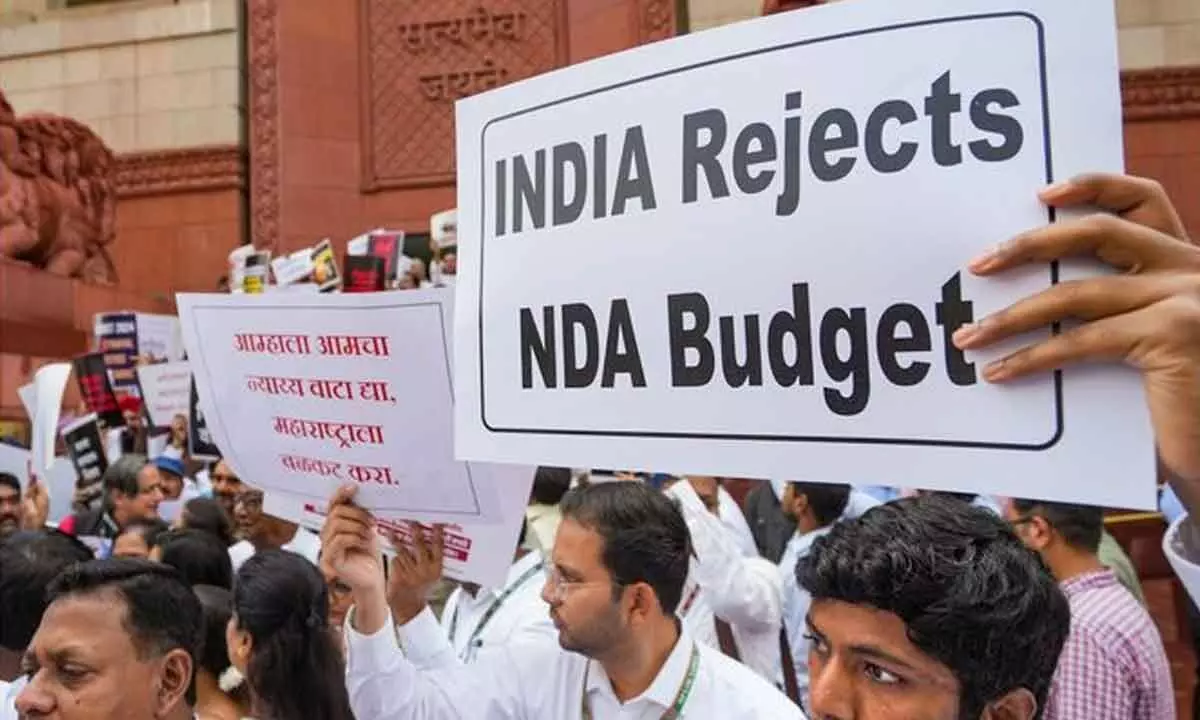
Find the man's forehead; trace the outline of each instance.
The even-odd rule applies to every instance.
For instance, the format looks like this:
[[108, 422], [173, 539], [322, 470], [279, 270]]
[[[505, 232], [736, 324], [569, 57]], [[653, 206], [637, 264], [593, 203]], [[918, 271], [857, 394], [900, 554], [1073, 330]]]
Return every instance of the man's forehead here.
[[77, 652], [104, 655], [112, 655], [134, 647], [124, 624], [126, 608], [117, 595], [109, 591], [79, 596], [68, 596], [57, 599], [48, 607], [32, 643], [39, 651], [47, 653]]
[[597, 531], [570, 518], [564, 518], [559, 527], [555, 540], [553, 555], [554, 562], [565, 568], [583, 571], [602, 566], [603, 538]]
[[857, 605], [835, 600], [813, 599], [808, 618], [813, 630], [835, 649], [894, 659], [923, 674], [929, 681], [955, 687], [958, 683], [952, 670], [924, 652], [912, 642], [905, 622], [895, 613], [864, 605]]

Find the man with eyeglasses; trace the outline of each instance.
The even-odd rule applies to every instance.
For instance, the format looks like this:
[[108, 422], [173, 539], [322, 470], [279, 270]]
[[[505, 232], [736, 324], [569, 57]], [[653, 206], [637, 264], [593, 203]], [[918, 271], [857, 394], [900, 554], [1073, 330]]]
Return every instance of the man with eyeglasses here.
[[1175, 714], [1170, 665], [1159, 633], [1148, 612], [1101, 561], [1098, 554], [1104, 527], [1103, 509], [1095, 507], [1015, 499], [1009, 501], [1004, 513], [1024, 543], [1041, 557], [1068, 599], [1071, 615], [1070, 632], [1054, 676], [1047, 706], [1047, 716], [1059, 720], [1172, 720]]
[[322, 541], [339, 578], [354, 590], [355, 606], [346, 622], [348, 681], [353, 711], [359, 720], [478, 718], [484, 720], [518, 717], [537, 719], [641, 717], [740, 720], [804, 718], [799, 708], [752, 670], [693, 640], [675, 615], [688, 573], [691, 550], [688, 530], [680, 509], [663, 494], [640, 483], [610, 483], [578, 489], [563, 499], [563, 515], [542, 593], [558, 633], [558, 644], [543, 642], [507, 648], [471, 665], [419, 671], [397, 646], [372, 516], [353, 503], [354, 488], [344, 488], [333, 498]]
[[266, 550], [283, 550], [302, 556], [315, 566], [319, 566], [321, 551], [320, 540], [316, 534], [296, 524], [263, 512], [263, 490], [243, 485], [242, 491], [236, 496], [234, 504], [234, 517], [238, 537], [244, 538], [228, 549], [234, 572], [247, 560], [258, 552]]

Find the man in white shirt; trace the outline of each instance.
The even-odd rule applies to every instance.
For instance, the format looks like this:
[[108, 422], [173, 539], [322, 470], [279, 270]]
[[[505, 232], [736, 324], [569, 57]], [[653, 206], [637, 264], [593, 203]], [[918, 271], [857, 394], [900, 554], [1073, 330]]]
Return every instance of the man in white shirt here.
[[263, 491], [246, 486], [236, 497], [234, 503], [234, 516], [240, 537], [245, 538], [229, 548], [230, 559], [235, 573], [246, 560], [262, 550], [279, 549], [301, 555], [314, 565], [319, 566], [321, 547], [320, 539], [316, 534], [294, 523], [286, 521], [263, 512]]
[[502, 585], [486, 589], [471, 583], [462, 583], [447, 599], [439, 623], [425, 601], [442, 576], [443, 561], [438, 538], [428, 546], [421, 532], [414, 531], [415, 548], [392, 562], [388, 585], [389, 602], [396, 622], [404, 624], [406, 631], [400, 637], [403, 649], [416, 666], [421, 670], [472, 663], [502, 648], [529, 642], [554, 641], [557, 631], [550, 619], [549, 607], [540, 595], [547, 579], [541, 553], [524, 549], [526, 529], [523, 525], [514, 561]]
[[788, 642], [799, 698], [807, 697], [809, 679], [807, 661], [809, 653], [809, 646], [806, 622], [810, 601], [808, 593], [799, 586], [796, 577], [796, 568], [799, 560], [808, 555], [814, 542], [826, 534], [846, 512], [851, 490], [849, 485], [843, 485], [793, 482], [786, 484], [781, 502], [781, 508], [785, 514], [796, 522], [796, 532], [788, 543], [778, 568], [783, 580], [783, 622]]
[[880, 506], [857, 520], [840, 521], [816, 543], [795, 569], [799, 584], [812, 598], [805, 626], [810, 637], [808, 710], [814, 718], [845, 720], [1033, 720], [1041, 717], [1055, 669], [1067, 636], [1071, 616], [1066, 599], [1047, 569], [998, 516], [955, 500], [931, 496], [905, 498]]
[[355, 608], [347, 623], [347, 683], [357, 720], [479, 719], [650, 718], [681, 715], [694, 720], [788, 720], [804, 717], [798, 708], [752, 671], [693, 640], [674, 615], [682, 595], [691, 551], [687, 527], [679, 510], [666, 496], [640, 483], [611, 483], [582, 488], [568, 495], [543, 595], [559, 633], [559, 647], [552, 643], [526, 644], [517, 651], [508, 648], [468, 666], [420, 672], [397, 648], [371, 515], [353, 504], [354, 487], [343, 488], [333, 499], [322, 540], [337, 575], [354, 590]]
[[780, 662], [779, 635], [782, 619], [782, 583], [775, 565], [756, 556], [746, 557], [730, 529], [719, 517], [719, 485], [714, 478], [691, 477], [670, 486], [666, 493], [678, 501], [690, 533], [694, 551], [688, 578], [677, 613], [692, 636], [701, 642], [743, 663], [769, 681], [775, 683]]

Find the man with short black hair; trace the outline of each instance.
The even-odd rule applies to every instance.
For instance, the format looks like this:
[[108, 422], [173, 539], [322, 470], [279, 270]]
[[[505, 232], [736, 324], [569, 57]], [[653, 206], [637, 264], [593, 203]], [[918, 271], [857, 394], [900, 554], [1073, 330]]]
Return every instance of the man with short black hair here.
[[464, 670], [460, 667], [419, 672], [397, 647], [371, 515], [353, 504], [354, 487], [344, 488], [333, 498], [322, 543], [339, 578], [354, 590], [356, 606], [347, 621], [348, 686], [357, 720], [472, 718], [484, 720], [518, 717], [535, 719], [645, 717], [706, 717], [727, 720], [789, 720], [803, 717], [798, 708], [748, 668], [693, 640], [675, 616], [689, 569], [691, 551], [688, 530], [680, 509], [663, 494], [640, 483], [618, 482], [577, 489], [563, 500], [563, 516], [543, 593], [558, 631], [558, 645], [545, 642], [503, 649]]
[[193, 717], [193, 676], [202, 636], [202, 610], [198, 599], [173, 568], [145, 560], [96, 560], [67, 568], [49, 587], [51, 602], [23, 660], [23, 671], [30, 679], [17, 698], [17, 710], [26, 718], [54, 717], [63, 720], [187, 720]]
[[62, 531], [80, 538], [98, 538], [108, 541], [113, 540], [125, 526], [134, 521], [159, 519], [158, 508], [163, 496], [159, 474], [156, 469], [143, 455], [125, 454], [108, 467], [102, 477], [104, 496], [100, 507], [65, 518], [59, 527]]
[[799, 561], [808, 555], [814, 542], [828, 533], [832, 527], [845, 513], [851, 493], [850, 485], [790, 482], [785, 485], [780, 506], [785, 515], [795, 523], [796, 529], [785, 549], [779, 567], [783, 580], [783, 622], [790, 658], [783, 658], [783, 672], [791, 665], [797, 696], [802, 699], [808, 695], [809, 678], [807, 662], [809, 647], [806, 619], [809, 611], [810, 597], [796, 582], [796, 568]]
[[798, 584], [813, 597], [806, 624], [811, 637], [809, 710], [813, 718], [840, 720], [1030, 720], [1041, 719], [1052, 676], [1066, 638], [1069, 621], [1068, 602], [1045, 567], [1001, 519], [990, 512], [955, 501], [933, 496], [906, 498], [874, 508], [858, 519], [838, 522], [796, 566]]
[[15, 475], [5, 472], [0, 472], [0, 539], [5, 538], [20, 530], [23, 524], [23, 509], [21, 485], [19, 480]]
[[40, 622], [47, 605], [46, 588], [61, 571], [72, 564], [92, 560], [92, 552], [86, 545], [63, 533], [48, 528], [15, 533], [0, 544], [0, 607], [3, 613], [3, 620], [0, 624], [0, 680], [10, 681], [17, 677], [20, 658], [29, 644]]
[[1173, 720], [1175, 713], [1170, 667], [1159, 633], [1147, 611], [1100, 560], [1098, 554], [1104, 529], [1102, 508], [1015, 499], [1006, 507], [1006, 515], [1025, 544], [1038, 553], [1056, 578], [1070, 605], [1070, 634], [1056, 670], [1047, 708], [1048, 717], [1058, 720]]
[[526, 547], [547, 556], [552, 552], [554, 538], [562, 518], [560, 504], [563, 498], [570, 489], [572, 480], [571, 469], [563, 467], [544, 467], [537, 467], [532, 487], [530, 501], [526, 511], [527, 535]]

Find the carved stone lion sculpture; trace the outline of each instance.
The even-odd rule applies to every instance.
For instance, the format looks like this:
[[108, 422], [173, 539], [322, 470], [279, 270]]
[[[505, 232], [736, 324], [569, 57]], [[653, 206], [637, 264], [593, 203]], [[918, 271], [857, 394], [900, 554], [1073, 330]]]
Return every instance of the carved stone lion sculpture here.
[[116, 283], [116, 271], [106, 248], [115, 238], [114, 155], [99, 136], [88, 127], [70, 118], [37, 114], [18, 117], [0, 91], [0, 258], [10, 258], [29, 263], [57, 275], [80, 278], [95, 283]]

